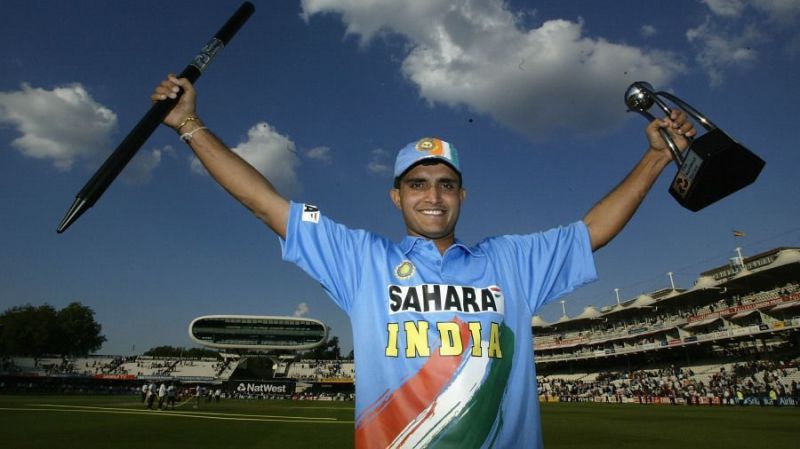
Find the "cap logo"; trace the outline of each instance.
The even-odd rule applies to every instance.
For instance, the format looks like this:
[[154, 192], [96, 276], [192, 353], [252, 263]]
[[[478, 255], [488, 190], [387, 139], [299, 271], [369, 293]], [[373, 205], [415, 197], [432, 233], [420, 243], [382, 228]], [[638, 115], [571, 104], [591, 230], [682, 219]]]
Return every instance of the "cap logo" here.
[[440, 139], [432, 138], [423, 138], [417, 142], [416, 147], [417, 151], [424, 152], [434, 156], [444, 156], [443, 147]]

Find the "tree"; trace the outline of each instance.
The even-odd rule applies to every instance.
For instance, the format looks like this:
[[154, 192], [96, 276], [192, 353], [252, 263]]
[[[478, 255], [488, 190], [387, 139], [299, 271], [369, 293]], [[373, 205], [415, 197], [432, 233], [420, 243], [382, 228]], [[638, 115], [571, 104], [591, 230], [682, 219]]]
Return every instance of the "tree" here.
[[57, 327], [56, 312], [53, 307], [46, 304], [39, 307], [29, 305], [14, 307], [5, 311], [0, 317], [2, 325], [2, 334], [0, 334], [0, 353], [10, 356], [15, 355], [39, 357], [52, 352], [50, 348], [50, 342], [57, 339]]
[[80, 356], [99, 349], [106, 338], [100, 334], [101, 326], [94, 319], [94, 312], [89, 308], [75, 302], [58, 312], [48, 304], [35, 307], [29, 304], [8, 309], [0, 315], [0, 354], [7, 356], [26, 356], [39, 357], [49, 354]]
[[78, 302], [74, 302], [57, 312], [57, 317], [60, 341], [52, 343], [60, 346], [58, 353], [63, 355], [84, 356], [99, 349], [106, 340], [104, 336], [100, 334], [102, 326], [94, 320], [94, 311]]
[[218, 352], [213, 350], [201, 348], [192, 348], [176, 347], [165, 345], [152, 348], [142, 354], [146, 356], [174, 358], [182, 357], [187, 358], [204, 358], [202, 357], [216, 358], [220, 357]]

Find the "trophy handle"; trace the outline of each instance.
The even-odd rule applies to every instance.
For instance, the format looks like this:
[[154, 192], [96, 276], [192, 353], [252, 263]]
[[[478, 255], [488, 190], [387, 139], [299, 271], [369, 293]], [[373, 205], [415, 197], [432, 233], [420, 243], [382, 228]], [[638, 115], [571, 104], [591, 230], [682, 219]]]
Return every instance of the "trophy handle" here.
[[[632, 84], [626, 93], [625, 101], [629, 112], [633, 111], [637, 112], [651, 122], [657, 119], [648, 110], [655, 103], [668, 117], [671, 113], [671, 109], [663, 100], [658, 97], [659, 93], [655, 92], [650, 84], [646, 82], [640, 81]], [[669, 149], [679, 170], [684, 162], [684, 156], [674, 141], [665, 129], [659, 127], [659, 132]], [[691, 141], [692, 138], [685, 137]]]
[[[660, 91], [655, 93], [656, 97], [661, 96], [665, 97], [677, 105], [686, 112], [694, 119], [704, 127], [708, 132], [718, 128], [706, 116], [686, 102], [679, 98], [667, 92]], [[663, 102], [659, 102], [660, 106]]]

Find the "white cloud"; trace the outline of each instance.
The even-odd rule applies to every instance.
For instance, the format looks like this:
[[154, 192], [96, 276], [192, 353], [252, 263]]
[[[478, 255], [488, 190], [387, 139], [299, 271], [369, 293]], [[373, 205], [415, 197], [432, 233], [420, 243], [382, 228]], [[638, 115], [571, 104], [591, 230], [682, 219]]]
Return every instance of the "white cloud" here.
[[302, 302], [297, 305], [296, 309], [293, 314], [293, 317], [303, 317], [307, 316], [310, 309], [309, 308], [306, 302]]
[[125, 182], [131, 184], [144, 184], [151, 180], [153, 171], [160, 165], [163, 156], [167, 155], [174, 158], [176, 155], [174, 148], [167, 144], [164, 148], [157, 148], [147, 151], [143, 150], [139, 150], [132, 160], [128, 164], [121, 173], [120, 178]]
[[28, 157], [52, 160], [56, 168], [64, 171], [69, 170], [78, 159], [97, 159], [109, 151], [109, 138], [117, 123], [116, 114], [93, 99], [81, 84], [75, 84], [51, 89], [35, 88], [23, 83], [19, 91], [7, 92], [0, 92], [0, 122], [14, 125], [21, 136], [12, 142], [12, 146]]
[[[300, 192], [302, 186], [297, 179], [296, 168], [300, 165], [300, 161], [296, 154], [295, 144], [287, 137], [280, 134], [266, 122], [260, 122], [249, 129], [246, 141], [239, 144], [231, 149], [259, 171], [284, 195], [291, 196]], [[199, 160], [193, 157], [191, 164], [192, 170], [197, 173], [206, 173]]]
[[644, 24], [640, 29], [640, 34], [645, 38], [649, 38], [657, 34], [657, 30], [655, 26], [647, 24]]
[[363, 45], [376, 35], [392, 33], [404, 36], [410, 47], [402, 66], [405, 76], [416, 85], [421, 96], [431, 103], [439, 103], [454, 107], [465, 106], [473, 111], [494, 117], [497, 121], [526, 134], [537, 135], [560, 126], [591, 133], [600, 132], [619, 123], [625, 115], [621, 95], [632, 81], [644, 79], [662, 87], [683, 68], [677, 56], [583, 36], [582, 23], [565, 20], [548, 20], [535, 29], [524, 29], [522, 22], [523, 15], [514, 13], [500, 0], [477, 1], [463, 0], [422, 0], [398, 2], [391, 0], [303, 0], [304, 17], [327, 13], [340, 14], [348, 34], [358, 36]]
[[686, 32], [687, 39], [696, 46], [697, 54], [696, 59], [707, 73], [712, 86], [719, 86], [724, 80], [725, 72], [733, 68], [747, 67], [757, 60], [761, 49], [765, 44], [774, 45], [780, 42], [784, 47], [784, 53], [791, 57], [795, 55], [794, 46], [800, 35], [797, 31], [797, 21], [800, 16], [800, 0], [702, 0], [713, 14], [706, 18], [703, 24]]
[[756, 21], [761, 19], [753, 14], [742, 14], [746, 8], [750, 7], [767, 16], [768, 21], [783, 25], [787, 25], [795, 21], [800, 15], [800, 1], [794, 0], [702, 0], [702, 3], [706, 4], [712, 13], [718, 16], [729, 19], [733, 19], [746, 16], [748, 20]]
[[726, 17], [738, 17], [744, 9], [746, 5], [744, 0], [702, 0], [702, 3], [706, 4], [714, 14]]
[[696, 28], [687, 31], [686, 36], [688, 41], [697, 45], [698, 51], [696, 59], [706, 71], [709, 77], [711, 85], [716, 87], [722, 84], [725, 71], [730, 68], [740, 66], [746, 66], [754, 62], [758, 55], [756, 48], [764, 39], [760, 32], [753, 26], [749, 26], [742, 30], [732, 33], [722, 30], [708, 19], [704, 23]]
[[332, 163], [332, 158], [330, 148], [325, 146], [319, 146], [306, 151], [305, 156], [310, 159], [328, 164]]
[[378, 175], [389, 175], [393, 173], [393, 167], [390, 153], [388, 151], [381, 149], [375, 149], [370, 154], [370, 158], [366, 169], [371, 173]]
[[794, 0], [751, 0], [754, 8], [755, 8], [766, 14], [772, 21], [783, 24], [788, 24], [795, 21], [800, 15], [800, 1]]

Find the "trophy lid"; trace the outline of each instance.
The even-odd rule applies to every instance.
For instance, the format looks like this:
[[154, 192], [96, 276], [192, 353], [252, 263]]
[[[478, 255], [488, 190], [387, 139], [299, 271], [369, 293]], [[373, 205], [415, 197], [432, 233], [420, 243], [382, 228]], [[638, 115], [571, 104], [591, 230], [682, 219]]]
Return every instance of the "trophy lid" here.
[[654, 105], [653, 87], [648, 83], [643, 81], [639, 81], [632, 84], [625, 93], [625, 103], [630, 110], [641, 112], [644, 112], [650, 109]]

